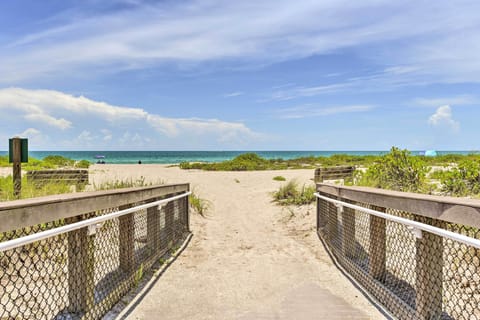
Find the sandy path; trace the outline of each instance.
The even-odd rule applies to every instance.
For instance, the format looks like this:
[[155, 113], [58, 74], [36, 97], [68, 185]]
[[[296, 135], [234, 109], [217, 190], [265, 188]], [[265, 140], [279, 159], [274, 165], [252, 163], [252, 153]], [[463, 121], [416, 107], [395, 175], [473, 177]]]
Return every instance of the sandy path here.
[[313, 205], [292, 211], [273, 205], [269, 194], [283, 183], [271, 180], [275, 175], [282, 175], [288, 179], [295, 178], [301, 182], [311, 183], [312, 170], [269, 171], [261, 172], [218, 172], [186, 171], [159, 165], [97, 165], [92, 167], [94, 183], [98, 184], [107, 179], [144, 178], [148, 181], [163, 181], [167, 183], [190, 182], [196, 192], [213, 203], [206, 219], [193, 214], [191, 225], [194, 236], [188, 247], [161, 277], [150, 291], [129, 315], [129, 319], [335, 319], [380, 319], [384, 318], [353, 286], [337, 269], [332, 263], [315, 233], [315, 211]]

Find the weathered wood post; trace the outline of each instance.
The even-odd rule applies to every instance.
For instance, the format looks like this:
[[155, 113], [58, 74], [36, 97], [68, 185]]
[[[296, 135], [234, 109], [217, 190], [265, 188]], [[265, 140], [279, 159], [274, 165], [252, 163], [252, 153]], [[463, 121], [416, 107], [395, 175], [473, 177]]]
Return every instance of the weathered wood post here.
[[21, 194], [21, 162], [28, 162], [28, 139], [23, 139], [19, 137], [14, 137], [9, 140], [9, 160], [13, 165], [13, 184], [14, 188], [13, 193], [15, 198], [20, 198]]
[[328, 237], [330, 242], [332, 246], [335, 246], [335, 244], [338, 239], [338, 209], [336, 205], [332, 203], [329, 202], [328, 205], [328, 225], [327, 223]]
[[[95, 236], [88, 233], [88, 226], [81, 229], [69, 232], [67, 237], [68, 243], [68, 283], [69, 287], [68, 296], [69, 300], [68, 311], [77, 314], [85, 314], [94, 306], [94, 290], [95, 286], [94, 279], [94, 246]], [[78, 216], [66, 219], [66, 223], [68, 224], [80, 221], [81, 217]]]
[[166, 204], [164, 214], [165, 212], [165, 221], [166, 239], [167, 245], [165, 246], [169, 247], [171, 246], [174, 240], [174, 205], [173, 201], [171, 201]]
[[[151, 207], [147, 209], [147, 239], [148, 247], [152, 255], [155, 252], [160, 251], [160, 211], [158, 205], [157, 206]], [[156, 199], [152, 200], [156, 202]]]
[[355, 253], [355, 210], [347, 207], [343, 207], [342, 219], [343, 225], [343, 233], [342, 240], [343, 238], [342, 246], [343, 256], [347, 258], [354, 257]]
[[[135, 214], [132, 213], [119, 217], [119, 259], [120, 269], [128, 274], [133, 271], [134, 267], [134, 227], [134, 215]], [[128, 204], [119, 207], [119, 210], [129, 209], [132, 205]]]
[[[374, 279], [379, 280], [383, 279], [386, 271], [386, 220], [382, 218], [370, 215], [370, 232], [369, 242], [370, 246], [369, 255], [369, 273]], [[372, 209], [381, 212], [386, 212], [386, 208], [372, 206]]]
[[[186, 225], [186, 231], [189, 232], [190, 232], [190, 200], [189, 202], [190, 196], [186, 196], [185, 199], [185, 213], [186, 215], [185, 219]], [[189, 186], [187, 191], [190, 191], [190, 186]]]
[[[443, 281], [443, 254], [444, 250], [443, 245], [443, 237], [426, 232], [421, 232], [421, 238], [416, 238], [416, 283], [415, 287], [416, 291], [416, 318], [421, 319], [440, 319], [442, 315]], [[430, 219], [425, 217], [415, 216], [415, 220], [424, 223], [432, 225]], [[445, 227], [445, 223], [437, 220], [436, 227]]]
[[324, 232], [326, 227], [328, 223], [329, 203], [325, 200], [318, 198], [317, 199], [317, 232]]

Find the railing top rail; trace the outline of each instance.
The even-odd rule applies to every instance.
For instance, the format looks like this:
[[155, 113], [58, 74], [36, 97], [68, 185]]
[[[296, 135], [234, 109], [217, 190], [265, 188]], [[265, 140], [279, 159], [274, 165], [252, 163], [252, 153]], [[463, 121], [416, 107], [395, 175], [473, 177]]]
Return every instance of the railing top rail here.
[[62, 219], [68, 218], [95, 211], [120, 206], [153, 198], [166, 196], [175, 193], [185, 192], [190, 190], [189, 183], [183, 184], [169, 184], [156, 186], [128, 188], [109, 190], [56, 195], [36, 198], [27, 199], [4, 202], [0, 202], [0, 232], [13, 230]]
[[417, 231], [426, 231], [439, 236], [457, 241], [480, 249], [480, 240], [463, 235], [426, 224], [420, 222], [414, 221], [404, 218], [395, 216], [385, 213], [353, 204], [323, 196], [318, 193], [315, 193], [315, 196], [320, 199], [333, 203], [338, 206], [342, 206], [350, 208], [391, 221], [405, 225], [411, 228], [411, 230], [415, 235], [417, 237], [422, 238], [421, 234]]
[[4, 242], [0, 242], [0, 252], [12, 249], [58, 235], [83, 228], [91, 226], [128, 214], [144, 209], [164, 204], [187, 196], [192, 193], [189, 191], [184, 193], [164, 199], [149, 203], [140, 205], [126, 209], [96, 217], [84, 220], [52, 229], [44, 231], [18, 238], [10, 240]]
[[464, 198], [460, 198], [403, 192], [373, 188], [365, 187], [359, 187], [343, 186], [325, 183], [318, 183], [316, 190], [320, 192], [344, 199], [371, 204], [376, 206], [390, 208], [408, 212], [449, 222], [472, 226], [480, 228], [480, 200]]

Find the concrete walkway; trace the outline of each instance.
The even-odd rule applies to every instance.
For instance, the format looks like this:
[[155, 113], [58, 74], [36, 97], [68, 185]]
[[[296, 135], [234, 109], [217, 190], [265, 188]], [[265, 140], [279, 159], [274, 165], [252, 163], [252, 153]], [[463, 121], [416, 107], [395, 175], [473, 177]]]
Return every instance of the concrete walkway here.
[[270, 192], [278, 188], [280, 183], [271, 179], [276, 175], [294, 177], [300, 181], [308, 181], [311, 176], [311, 170], [301, 170], [280, 172], [232, 173], [223, 173], [217, 177], [212, 173], [181, 171], [176, 167], [162, 175], [168, 182], [191, 181], [201, 195], [213, 202], [208, 218], [203, 218], [193, 214], [191, 225], [194, 236], [185, 250], [158, 280], [150, 291], [128, 314], [128, 319], [348, 319], [385, 319], [338, 270], [332, 263], [315, 233], [315, 206], [289, 209], [279, 207], [271, 203]]

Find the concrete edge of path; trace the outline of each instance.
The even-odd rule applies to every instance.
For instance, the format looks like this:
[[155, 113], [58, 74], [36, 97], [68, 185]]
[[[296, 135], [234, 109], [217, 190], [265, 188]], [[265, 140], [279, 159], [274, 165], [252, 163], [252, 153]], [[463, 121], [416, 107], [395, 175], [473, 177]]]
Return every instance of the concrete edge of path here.
[[364, 288], [358, 281], [343, 268], [324, 241], [317, 231], [317, 236], [328, 254], [332, 260], [334, 264], [340, 271], [353, 285], [378, 311], [388, 319], [391, 320], [396, 319], [388, 310], [383, 307], [381, 303]]

